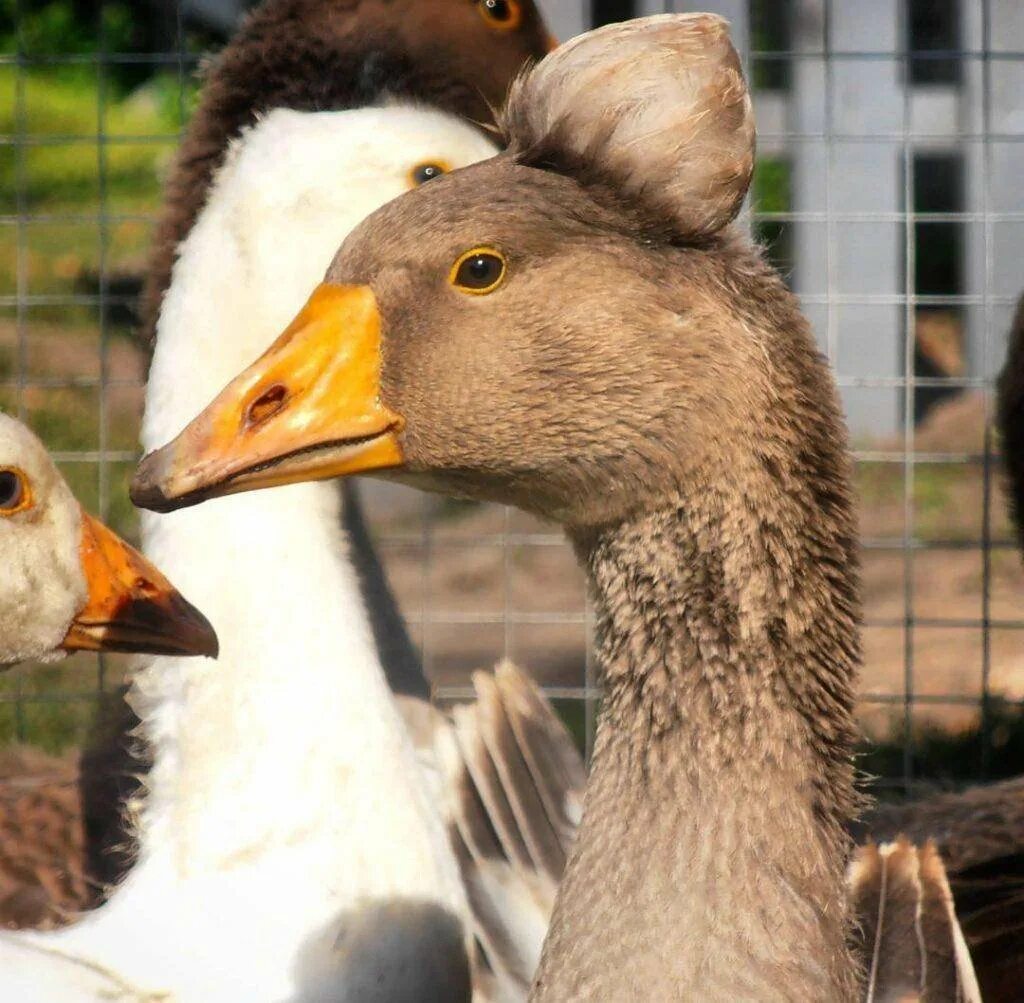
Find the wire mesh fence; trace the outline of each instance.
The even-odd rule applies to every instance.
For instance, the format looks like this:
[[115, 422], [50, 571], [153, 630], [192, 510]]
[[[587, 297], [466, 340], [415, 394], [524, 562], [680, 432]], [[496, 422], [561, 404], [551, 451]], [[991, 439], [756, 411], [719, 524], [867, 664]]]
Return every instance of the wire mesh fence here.
[[[1024, 769], [1023, 578], [1003, 502], [991, 420], [993, 376], [1001, 363], [1013, 305], [1024, 278], [1024, 12], [1015, 0], [730, 1], [695, 5], [726, 14], [745, 59], [759, 120], [759, 163], [747, 219], [801, 299], [843, 390], [856, 452], [867, 600], [861, 718], [872, 751], [865, 764], [900, 792], [934, 781], [979, 779]], [[160, 201], [160, 180], [195, 100], [195, 68], [240, 5], [195, 0], [152, 4], [7, 1], [0, 37], [0, 406], [25, 419], [45, 438], [82, 501], [130, 537], [137, 529], [125, 488], [136, 458], [145, 364], [131, 333], [137, 286]], [[559, 533], [512, 509], [463, 505], [367, 483], [376, 539], [427, 668], [445, 700], [465, 694], [470, 670], [508, 655], [542, 681], [589, 751], [599, 691], [590, 655], [590, 623], [581, 573]], [[126, 664], [78, 656], [59, 666], [21, 670], [0, 680], [0, 740], [30, 741], [56, 749], [81, 742], [101, 694], [121, 684]], [[558, 30], [661, 10], [626, 0], [552, 0], [543, 6]]]

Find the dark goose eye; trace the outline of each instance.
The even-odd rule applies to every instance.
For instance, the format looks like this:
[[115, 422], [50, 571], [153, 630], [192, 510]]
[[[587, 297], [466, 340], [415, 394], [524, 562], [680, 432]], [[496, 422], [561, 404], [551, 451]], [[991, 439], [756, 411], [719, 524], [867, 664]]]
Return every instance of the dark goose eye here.
[[486, 294], [494, 290], [503, 280], [506, 270], [505, 258], [493, 248], [482, 247], [473, 249], [462, 254], [453, 265], [450, 276], [451, 283], [461, 291], [478, 295]]
[[7, 516], [28, 507], [29, 495], [24, 475], [16, 469], [5, 468], [0, 470], [0, 516]]
[[488, 25], [499, 30], [511, 30], [519, 26], [522, 18], [522, 10], [520, 0], [478, 0], [478, 8], [482, 17]]
[[409, 173], [409, 179], [412, 186], [417, 187], [446, 173], [450, 168], [445, 164], [441, 162], [424, 162], [413, 167]]

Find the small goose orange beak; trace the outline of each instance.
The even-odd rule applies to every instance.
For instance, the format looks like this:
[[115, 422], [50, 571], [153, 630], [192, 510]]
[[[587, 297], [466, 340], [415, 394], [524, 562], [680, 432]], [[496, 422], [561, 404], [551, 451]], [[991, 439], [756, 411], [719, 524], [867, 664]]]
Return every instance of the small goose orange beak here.
[[80, 559], [87, 583], [88, 597], [86, 605], [73, 620], [61, 646], [65, 650], [115, 651], [175, 655], [202, 655], [217, 657], [218, 639], [212, 627], [203, 615], [187, 601], [149, 561], [104, 525], [83, 511], [80, 550]]
[[380, 402], [381, 339], [379, 314], [373, 292], [368, 286], [320, 285], [298, 316], [264, 355], [225, 388], [215, 400], [169, 444], [142, 459], [130, 489], [134, 504], [156, 511], [170, 511], [223, 495], [309, 480], [327, 479], [401, 464], [403, 458], [399, 438], [404, 420]]

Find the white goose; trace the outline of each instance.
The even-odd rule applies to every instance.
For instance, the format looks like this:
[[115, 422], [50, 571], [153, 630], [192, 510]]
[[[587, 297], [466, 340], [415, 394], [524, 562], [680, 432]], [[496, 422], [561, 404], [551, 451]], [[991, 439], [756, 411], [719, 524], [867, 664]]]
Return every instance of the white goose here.
[[[64, 1003], [115, 991], [128, 999], [219, 1000], [458, 1000], [470, 997], [469, 932], [487, 945], [490, 972], [478, 971], [474, 980], [481, 997], [523, 993], [540, 949], [558, 861], [544, 869], [552, 840], [523, 838], [501, 823], [528, 820], [532, 796], [563, 840], [572, 828], [579, 764], [566, 754], [545, 707], [510, 669], [500, 675], [505, 692], [489, 686], [482, 720], [463, 712], [454, 741], [425, 701], [417, 704], [427, 743], [439, 731], [453, 792], [463, 822], [462, 863], [524, 847], [542, 865], [533, 882], [514, 881], [514, 867], [472, 868], [470, 895], [492, 922], [472, 925], [463, 879], [439, 804], [441, 785], [431, 782], [387, 682], [342, 526], [341, 495], [331, 484], [312, 484], [238, 498], [143, 522], [147, 551], [192, 591], [219, 629], [222, 647], [217, 666], [163, 658], [142, 668], [131, 697], [154, 753], [135, 869], [106, 905], [66, 930], [44, 935], [13, 935], [0, 942], [0, 994], [28, 1002]], [[328, 264], [338, 240], [370, 210], [410, 187], [413, 167], [428, 162], [458, 167], [491, 155], [493, 147], [478, 130], [442, 113], [407, 105], [318, 113], [273, 110], [235, 144], [181, 250], [159, 324], [142, 439], [147, 450], [163, 443], [278, 330]], [[540, 744], [554, 766], [552, 788], [536, 787], [526, 759], [519, 764], [529, 795], [506, 794], [488, 780], [516, 781], [478, 754], [473, 763], [479, 787], [469, 792], [465, 759], [523, 728], [539, 728]], [[484, 846], [478, 808], [501, 800], [496, 843]]]

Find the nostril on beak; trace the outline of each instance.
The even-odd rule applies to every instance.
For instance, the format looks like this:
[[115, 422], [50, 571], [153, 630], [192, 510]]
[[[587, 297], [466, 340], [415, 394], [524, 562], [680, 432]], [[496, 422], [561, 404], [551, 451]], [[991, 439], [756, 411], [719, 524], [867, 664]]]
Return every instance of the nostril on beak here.
[[268, 419], [280, 410], [283, 405], [286, 395], [286, 387], [279, 383], [275, 383], [265, 390], [248, 406], [245, 416], [245, 423], [247, 427], [252, 427]]

